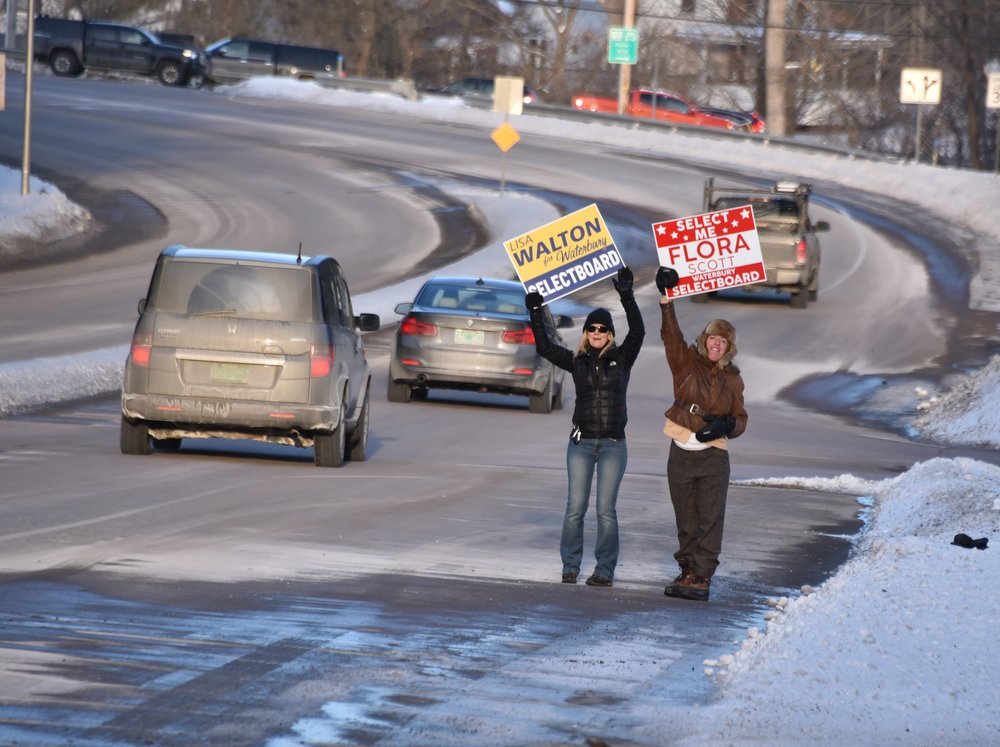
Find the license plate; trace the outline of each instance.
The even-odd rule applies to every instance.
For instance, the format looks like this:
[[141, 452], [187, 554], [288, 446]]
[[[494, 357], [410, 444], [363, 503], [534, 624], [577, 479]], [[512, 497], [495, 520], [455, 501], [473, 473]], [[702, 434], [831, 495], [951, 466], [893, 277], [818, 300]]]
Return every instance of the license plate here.
[[210, 376], [213, 383], [228, 384], [247, 384], [249, 380], [249, 367], [245, 365], [225, 363], [212, 363], [211, 366]]
[[483, 331], [478, 330], [455, 329], [455, 343], [463, 345], [482, 345], [485, 339]]

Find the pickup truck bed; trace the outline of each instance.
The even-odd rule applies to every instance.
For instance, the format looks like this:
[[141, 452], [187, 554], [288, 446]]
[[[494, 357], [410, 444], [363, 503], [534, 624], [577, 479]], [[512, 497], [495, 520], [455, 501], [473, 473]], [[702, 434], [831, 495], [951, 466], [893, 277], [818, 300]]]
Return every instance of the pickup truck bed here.
[[[813, 222], [809, 215], [809, 199], [812, 190], [809, 184], [793, 182], [779, 182], [769, 189], [758, 189], [730, 186], [716, 186], [713, 179], [707, 179], [704, 191], [704, 211], [708, 212], [750, 204], [754, 213], [766, 277], [764, 282], [741, 287], [745, 291], [769, 290], [790, 293], [790, 306], [800, 309], [806, 308], [809, 302], [818, 299], [821, 250], [817, 233], [830, 230], [826, 221]], [[706, 302], [711, 293], [691, 297], [695, 302]]]

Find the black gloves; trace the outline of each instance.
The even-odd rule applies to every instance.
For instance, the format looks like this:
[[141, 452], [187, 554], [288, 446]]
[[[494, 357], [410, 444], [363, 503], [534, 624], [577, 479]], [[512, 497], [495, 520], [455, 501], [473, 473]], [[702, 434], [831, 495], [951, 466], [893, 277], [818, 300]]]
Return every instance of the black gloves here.
[[526, 294], [525, 304], [528, 310], [533, 312], [541, 309], [543, 304], [543, 298], [541, 294], [536, 291], [533, 291]]
[[634, 278], [632, 271], [627, 266], [623, 266], [618, 270], [617, 277], [611, 280], [616, 290], [620, 295], [633, 292]]
[[955, 535], [953, 542], [951, 544], [959, 546], [968, 549], [977, 548], [975, 549], [985, 550], [988, 546], [988, 538], [985, 537], [977, 539], [972, 539], [969, 535], [962, 533]]
[[695, 433], [696, 439], [700, 442], [705, 443], [731, 434], [736, 424], [735, 418], [731, 415], [717, 417], [711, 416], [704, 416], [706, 424]]
[[675, 287], [679, 281], [679, 277], [677, 273], [673, 268], [669, 267], [660, 266], [656, 274], [655, 281], [657, 287], [661, 295], [666, 295], [666, 289]]

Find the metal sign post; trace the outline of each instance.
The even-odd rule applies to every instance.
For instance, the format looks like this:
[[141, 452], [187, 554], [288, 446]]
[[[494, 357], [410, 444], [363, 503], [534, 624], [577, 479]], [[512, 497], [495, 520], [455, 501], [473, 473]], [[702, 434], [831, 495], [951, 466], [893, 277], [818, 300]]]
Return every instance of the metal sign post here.
[[914, 160], [920, 162], [922, 125], [922, 104], [936, 105], [940, 103], [942, 86], [942, 70], [933, 68], [903, 68], [901, 73], [900, 96], [900, 103], [911, 103], [917, 105], [917, 115]]
[[35, 0], [28, 0], [27, 32], [25, 66], [24, 114], [23, 125], [23, 140], [21, 182], [21, 195], [26, 197], [30, 192], [30, 159], [31, 109], [33, 78], [32, 74], [34, 53], [34, 34]]
[[994, 119], [994, 124], [996, 131], [995, 157], [994, 174], [996, 175], [1000, 174], [1000, 72], [988, 73], [986, 104], [986, 108], [994, 110], [995, 114]]

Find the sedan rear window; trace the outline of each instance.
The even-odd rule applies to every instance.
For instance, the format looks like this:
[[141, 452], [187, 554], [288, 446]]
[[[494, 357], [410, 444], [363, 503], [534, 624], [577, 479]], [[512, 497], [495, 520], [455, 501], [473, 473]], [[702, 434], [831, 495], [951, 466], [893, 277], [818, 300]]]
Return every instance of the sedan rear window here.
[[256, 267], [234, 264], [216, 264], [200, 262], [167, 262], [163, 266], [160, 276], [154, 283], [146, 306], [163, 312], [201, 316], [230, 316], [288, 321], [312, 321], [312, 275], [302, 270], [278, 267]]
[[509, 291], [505, 290], [485, 288], [478, 286], [432, 285], [424, 288], [416, 300], [417, 306], [445, 309], [456, 309], [464, 311], [526, 315], [524, 291], [514, 289]]

